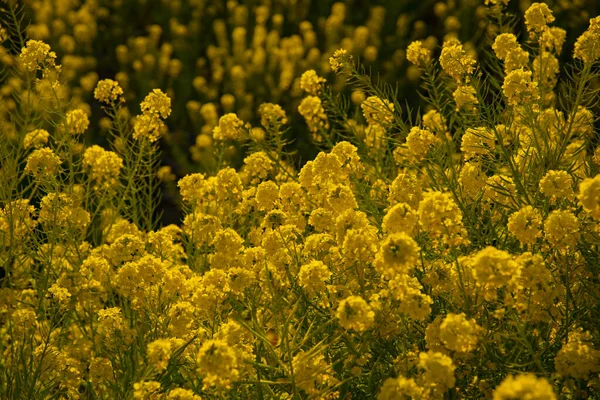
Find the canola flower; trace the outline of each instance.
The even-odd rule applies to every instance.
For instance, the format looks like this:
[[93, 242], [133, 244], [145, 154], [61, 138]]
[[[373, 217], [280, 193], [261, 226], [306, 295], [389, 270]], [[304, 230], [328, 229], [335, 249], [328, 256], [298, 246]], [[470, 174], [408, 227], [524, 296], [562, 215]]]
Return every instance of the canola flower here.
[[[535, 3], [521, 16], [530, 39], [504, 24], [506, 0], [491, 0], [475, 10], [486, 34], [464, 42], [458, 4], [436, 2], [432, 14], [444, 20], [443, 40], [429, 36], [427, 23], [400, 16], [389, 34], [390, 9], [372, 6], [363, 25], [355, 26], [347, 5], [335, 2], [329, 15], [313, 24], [291, 5], [226, 3], [227, 19], [215, 5], [170, 2], [155, 6], [159, 21], [117, 47], [114, 79], [101, 79], [105, 69], [80, 53], [98, 41], [102, 18], [121, 18], [101, 3], [39, 5], [25, 38], [0, 57], [9, 74], [2, 90], [0, 193], [0, 368], [0, 397], [177, 399], [232, 398], [400, 399], [405, 398], [589, 398], [599, 391], [600, 353], [596, 270], [600, 193], [593, 89], [598, 61], [593, 44], [599, 21], [592, 17], [588, 30], [568, 49], [571, 33], [551, 24], [560, 20], [561, 7]], [[424, 109], [411, 109], [405, 94], [387, 84], [390, 71], [402, 73], [407, 60], [406, 79], [420, 85]], [[215, 43], [200, 57], [188, 45], [204, 28], [212, 30]], [[169, 157], [181, 157], [175, 141], [186, 136], [190, 163], [161, 165], [161, 150]], [[161, 217], [161, 200], [178, 203], [182, 218]], [[384, 49], [410, 28], [411, 38], [389, 58]], [[364, 72], [375, 65], [381, 66], [381, 80]], [[575, 61], [565, 75], [562, 60], [572, 55]], [[0, 33], [5, 41], [15, 34], [9, 27]], [[176, 82], [188, 80], [184, 91]]]

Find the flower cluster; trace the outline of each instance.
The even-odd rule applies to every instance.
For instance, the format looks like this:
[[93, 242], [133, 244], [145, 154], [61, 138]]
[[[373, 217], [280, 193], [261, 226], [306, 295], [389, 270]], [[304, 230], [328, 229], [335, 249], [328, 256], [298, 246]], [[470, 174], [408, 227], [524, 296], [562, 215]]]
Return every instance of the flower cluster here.
[[146, 139], [152, 142], [157, 141], [165, 127], [162, 119], [166, 119], [171, 114], [171, 99], [159, 89], [154, 89], [141, 103], [142, 114], [135, 119], [133, 137], [138, 140]]

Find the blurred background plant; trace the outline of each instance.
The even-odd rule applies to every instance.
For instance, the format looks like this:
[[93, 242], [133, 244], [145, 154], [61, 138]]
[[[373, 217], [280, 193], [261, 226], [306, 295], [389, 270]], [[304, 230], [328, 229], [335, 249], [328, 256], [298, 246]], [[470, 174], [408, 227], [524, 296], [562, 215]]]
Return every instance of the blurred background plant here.
[[[345, 90], [343, 79], [332, 74], [328, 60], [336, 49], [344, 48], [367, 69], [375, 82], [389, 82], [396, 86], [398, 104], [415, 109], [424, 104], [418, 96], [404, 94], [417, 92], [421, 71], [406, 61], [405, 49], [413, 40], [421, 40], [427, 49], [436, 50], [448, 35], [456, 36], [475, 59], [487, 56], [480, 49], [494, 30], [484, 1], [349, 0], [345, 1], [281, 0], [216, 1], [202, 0], [26, 0], [15, 4], [22, 8], [27, 37], [48, 43], [62, 62], [61, 77], [71, 85], [63, 87], [61, 94], [75, 108], [83, 109], [93, 120], [85, 139], [89, 143], [105, 144], [110, 119], [93, 109], [100, 107], [92, 101], [94, 87], [100, 79], [114, 78], [124, 90], [130, 109], [122, 108], [123, 118], [138, 111], [134, 108], [152, 88], [160, 88], [173, 99], [173, 111], [161, 140], [163, 150], [161, 179], [168, 184], [163, 204], [166, 211], [165, 222], [178, 222], [180, 218], [173, 181], [191, 172], [217, 172], [221, 156], [235, 167], [241, 166], [245, 153], [243, 146], [233, 145], [225, 149], [215, 149], [212, 132], [220, 116], [234, 112], [245, 122], [259, 127], [259, 107], [264, 102], [276, 103], [288, 112], [289, 128], [285, 133], [286, 146], [297, 168], [316, 155], [319, 149], [311, 140], [304, 120], [297, 111], [303, 93], [300, 86], [301, 74], [310, 68], [330, 81], [334, 93]], [[590, 17], [598, 14], [598, 3], [592, 0], [547, 1], [556, 18], [555, 25], [567, 29], [567, 49], [583, 31]], [[14, 106], [11, 97], [18, 83], [5, 74], [2, 84], [3, 124]], [[531, 5], [530, 1], [515, 1], [508, 5], [507, 13], [520, 14]], [[351, 97], [356, 112], [366, 96], [356, 89]], [[3, 56], [2, 63], [11, 64], [11, 57]], [[16, 55], [20, 48], [8, 52]]]

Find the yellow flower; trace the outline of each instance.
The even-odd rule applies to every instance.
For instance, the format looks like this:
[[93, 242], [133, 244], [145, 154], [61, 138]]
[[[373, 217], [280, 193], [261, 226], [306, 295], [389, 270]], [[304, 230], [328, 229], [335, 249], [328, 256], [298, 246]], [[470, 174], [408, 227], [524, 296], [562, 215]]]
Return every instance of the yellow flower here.
[[195, 310], [194, 306], [190, 303], [186, 301], [179, 301], [172, 305], [169, 311], [169, 329], [172, 334], [178, 337], [183, 337], [189, 334], [193, 331], [193, 323], [196, 319], [194, 314]]
[[595, 349], [591, 342], [591, 336], [587, 332], [580, 333], [576, 331], [573, 333], [569, 334], [569, 341], [563, 345], [556, 355], [554, 360], [555, 364], [556, 372], [561, 375], [567, 377], [572, 377], [576, 379], [588, 379], [590, 374], [600, 371], [600, 350]]
[[151, 93], [147, 95], [140, 105], [143, 113], [152, 115], [159, 114], [161, 118], [166, 119], [170, 115], [171, 111], [171, 99], [164, 93], [159, 89], [154, 89]]
[[161, 387], [160, 383], [156, 381], [142, 381], [134, 383], [133, 388], [134, 388], [133, 397], [136, 400], [158, 400], [159, 396], [159, 391]]
[[308, 394], [317, 393], [320, 386], [325, 385], [328, 383], [335, 383], [335, 379], [330, 374], [331, 366], [326, 363], [323, 354], [314, 354], [314, 351], [308, 352], [301, 351], [293, 357], [292, 364], [294, 371], [294, 382], [299, 388]]
[[475, 109], [475, 105], [480, 104], [476, 96], [476, 91], [474, 87], [470, 85], [458, 85], [456, 89], [453, 93], [453, 97], [455, 101], [456, 105], [456, 111], [459, 111], [463, 109], [468, 111], [472, 111]]
[[433, 388], [437, 392], [441, 394], [454, 387], [456, 382], [454, 374], [456, 367], [450, 357], [442, 353], [430, 351], [426, 353], [423, 352], [419, 353], [419, 366], [423, 371], [422, 377], [425, 383]]
[[522, 208], [518, 211], [514, 213], [509, 217], [507, 226], [510, 233], [514, 235], [522, 244], [533, 244], [541, 234], [542, 217], [539, 211], [529, 205]]
[[200, 396], [195, 394], [193, 391], [186, 389], [181, 388], [177, 388], [168, 392], [166, 399], [169, 400], [202, 400]]
[[464, 313], [458, 314], [449, 313], [442, 321], [440, 327], [440, 338], [445, 347], [450, 350], [464, 353], [474, 351], [478, 342], [478, 336], [482, 329], [474, 320], [468, 320]]
[[336, 314], [337, 317], [341, 326], [346, 329], [352, 329], [358, 332], [363, 332], [369, 329], [373, 326], [375, 314], [365, 300], [359, 296], [350, 296], [340, 302]]
[[462, 188], [462, 194], [471, 199], [476, 198], [479, 193], [486, 187], [486, 177], [482, 170], [478, 162], [466, 162], [460, 171], [459, 182]]
[[323, 84], [327, 81], [323, 78], [318, 76], [315, 70], [310, 69], [304, 72], [300, 79], [300, 85], [301, 89], [305, 91], [307, 94], [315, 96], [322, 90]]
[[37, 223], [33, 218], [35, 207], [31, 205], [28, 199], [13, 200], [4, 206], [6, 207], [0, 207], [0, 243], [10, 246], [10, 245], [23, 239], [30, 233]]
[[55, 283], [48, 289], [48, 295], [50, 296], [62, 305], [67, 305], [71, 298], [71, 294], [67, 288], [61, 287], [59, 284]]
[[580, 229], [580, 223], [576, 216], [569, 211], [561, 210], [555, 210], [550, 213], [544, 223], [544, 231], [546, 240], [552, 245], [560, 250], [574, 250], [580, 237], [579, 227]]
[[301, 286], [310, 294], [312, 294], [325, 291], [326, 288], [325, 283], [331, 276], [331, 272], [323, 262], [314, 260], [307, 264], [301, 265], [298, 277]]
[[547, 25], [555, 20], [553, 16], [551, 11], [546, 3], [539, 3], [535, 2], [525, 11], [525, 23], [528, 31], [531, 37], [536, 37], [537, 35], [542, 33], [548, 28]]
[[161, 134], [161, 132], [165, 127], [164, 123], [160, 119], [158, 115], [154, 114], [142, 114], [135, 118], [134, 126], [134, 130], [133, 137], [138, 140], [145, 138], [152, 142], [158, 140]]
[[533, 105], [539, 98], [539, 93], [537, 87], [538, 83], [532, 80], [532, 72], [521, 69], [515, 69], [507, 74], [504, 80], [503, 87], [502, 85], [503, 92], [510, 106]]
[[585, 211], [591, 214], [594, 219], [600, 219], [600, 175], [597, 175], [593, 178], [588, 178], [581, 182], [579, 186], [579, 191], [578, 198]]
[[239, 376], [239, 370], [238, 361], [234, 349], [223, 340], [207, 340], [201, 347], [197, 356], [198, 374], [202, 375], [203, 390], [207, 390], [212, 387], [216, 387], [222, 389], [229, 389]]
[[104, 103], [110, 103], [119, 99], [123, 94], [123, 90], [116, 81], [109, 79], [105, 79], [100, 81], [99, 81], [94, 92], [94, 98]]
[[[329, 124], [328, 119], [322, 104], [321, 99], [315, 96], [306, 96], [301, 102], [298, 108], [298, 112], [304, 117], [310, 131], [314, 134], [318, 133], [322, 129], [326, 130], [329, 129]], [[313, 135], [313, 137], [319, 141], [318, 136]]]
[[379, 153], [387, 144], [388, 137], [386, 129], [382, 126], [378, 124], [373, 124], [367, 126], [364, 132], [364, 141], [368, 149], [370, 154], [374, 155]]
[[414, 379], [410, 379], [400, 376], [397, 378], [387, 378], [384, 382], [377, 397], [377, 400], [397, 400], [413, 398], [414, 399], [422, 398], [424, 390], [422, 387], [418, 386]]
[[185, 343], [181, 340], [173, 339], [160, 339], [150, 342], [147, 346], [148, 362], [155, 367], [160, 372], [167, 368], [170, 358], [175, 351]]
[[11, 326], [13, 335], [16, 337], [27, 334], [30, 330], [36, 326], [37, 321], [37, 317], [35, 311], [25, 308], [21, 308], [14, 311], [8, 320]]
[[414, 209], [406, 203], [399, 203], [392, 207], [391, 207], [383, 218], [382, 227], [383, 232], [390, 234], [404, 232], [411, 234], [418, 221], [418, 217]]
[[600, 45], [597, 44], [600, 39], [600, 16], [590, 20], [590, 26], [577, 40], [575, 44], [574, 58], [582, 60], [586, 64], [590, 64], [600, 58]]
[[423, 321], [431, 312], [431, 306], [434, 300], [426, 294], [422, 293], [423, 288], [416, 278], [405, 273], [400, 273], [395, 275], [392, 279], [388, 281], [388, 285], [390, 293], [393, 299], [399, 302], [398, 311], [412, 319], [418, 321]]
[[344, 67], [345, 63], [348, 63], [347, 52], [345, 49], [337, 49], [333, 54], [333, 56], [329, 58], [330, 67], [333, 72], [337, 72]]
[[369, 125], [379, 125], [383, 127], [388, 127], [394, 120], [394, 104], [393, 104], [387, 100], [383, 100], [376, 96], [371, 96], [361, 103], [362, 114]]
[[23, 143], [26, 150], [31, 147], [38, 148], [42, 147], [43, 145], [48, 143], [49, 136], [49, 132], [43, 129], [37, 129], [27, 133], [24, 138]]
[[432, 58], [431, 51], [423, 46], [421, 41], [413, 41], [408, 47], [406, 51], [406, 56], [407, 60], [417, 66], [422, 67], [426, 66], [431, 62]]
[[244, 122], [234, 113], [229, 113], [222, 116], [219, 120], [218, 125], [214, 128], [213, 132], [213, 136], [215, 140], [230, 140], [237, 141], [242, 139], [244, 134], [243, 130], [244, 126]]
[[107, 336], [111, 336], [115, 332], [123, 330], [125, 326], [122, 315], [122, 310], [117, 307], [113, 307], [98, 311], [98, 321], [103, 328]]
[[438, 142], [437, 138], [434, 134], [427, 130], [418, 128], [419, 127], [412, 127], [406, 139], [406, 144], [411, 155], [419, 161], [423, 159], [427, 154], [431, 148], [435, 146]]
[[83, 166], [89, 170], [91, 178], [95, 180], [99, 186], [108, 187], [116, 183], [123, 165], [123, 160], [114, 152], [104, 150], [101, 146], [94, 145], [86, 149], [83, 156]]
[[147, 95], [140, 105], [142, 111], [142, 115], [136, 117], [134, 124], [134, 132], [133, 137], [138, 140], [144, 138], [148, 139], [151, 142], [158, 140], [162, 131], [166, 128], [161, 118], [165, 119], [171, 114], [171, 99], [159, 89], [154, 89], [151, 93]]
[[259, 113], [261, 117], [261, 124], [266, 130], [271, 131], [275, 131], [279, 132], [279, 128], [283, 125], [287, 124], [288, 120], [285, 112], [279, 105], [271, 103], [264, 103], [259, 106]]
[[539, 83], [543, 89], [550, 90], [554, 88], [557, 82], [557, 76], [559, 72], [559, 61], [551, 52], [543, 52], [535, 58], [533, 62], [533, 80]]
[[573, 193], [572, 182], [572, 178], [566, 171], [558, 170], [549, 170], [540, 181], [539, 185], [540, 189], [540, 192], [549, 197], [554, 198], [561, 198], [570, 197]]
[[89, 119], [87, 114], [84, 110], [80, 109], [75, 109], [67, 112], [65, 121], [66, 125], [67, 132], [72, 135], [76, 135], [83, 134], [89, 125]]
[[49, 45], [41, 41], [35, 40], [28, 40], [26, 45], [22, 50], [19, 58], [24, 68], [28, 71], [32, 72], [38, 70], [43, 64], [47, 64], [53, 66], [57, 55], [51, 50]]
[[45, 179], [46, 177], [55, 176], [58, 172], [60, 168], [61, 160], [50, 148], [43, 148], [34, 151], [28, 156], [25, 171], [38, 179]]
[[269, 211], [276, 207], [277, 203], [279, 199], [279, 187], [272, 181], [267, 181], [261, 183], [257, 188], [256, 195], [256, 199], [259, 210], [264, 211]]
[[501, 288], [514, 281], [519, 278], [521, 265], [515, 261], [511, 255], [505, 251], [496, 249], [495, 247], [489, 246], [474, 254], [472, 265], [472, 274], [478, 286], [490, 288]]
[[440, 57], [440, 64], [444, 71], [453, 78], [458, 81], [460, 81], [464, 78], [473, 73], [476, 62], [471, 56], [467, 55], [461, 43], [455, 40], [451, 41], [448, 41], [444, 43]]
[[381, 244], [375, 265], [378, 271], [383, 275], [391, 279], [398, 274], [404, 274], [413, 270], [419, 259], [420, 248], [414, 239], [404, 232], [389, 234]]
[[527, 66], [529, 59], [529, 54], [525, 51], [522, 48], [518, 42], [516, 36], [511, 33], [504, 33], [497, 36], [492, 47], [498, 59], [503, 60], [505, 72], [508, 73], [516, 69], [523, 68]]
[[499, 386], [496, 387], [493, 393], [493, 400], [508, 400], [517, 399], [540, 400], [556, 400], [557, 398], [553, 391], [552, 386], [545, 378], [537, 378], [534, 374], [528, 373], [513, 376], [510, 376], [504, 379]]
[[466, 233], [462, 221], [462, 213], [454, 201], [449, 193], [445, 193], [434, 191], [430, 191], [425, 194], [418, 206], [419, 224], [434, 238], [442, 238], [443, 242], [449, 245], [454, 245], [462, 243], [466, 243]]
[[437, 133], [446, 133], [447, 129], [446, 121], [442, 114], [441, 114], [436, 110], [430, 110], [422, 116], [422, 121], [424, 126], [431, 131]]

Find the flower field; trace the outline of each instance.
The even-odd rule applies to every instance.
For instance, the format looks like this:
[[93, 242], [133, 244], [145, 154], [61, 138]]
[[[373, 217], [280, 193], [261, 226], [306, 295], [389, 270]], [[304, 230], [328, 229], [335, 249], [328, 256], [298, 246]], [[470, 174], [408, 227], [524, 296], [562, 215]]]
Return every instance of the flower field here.
[[269, 0], [0, 0], [0, 399], [125, 399], [180, 400], [221, 399], [424, 399], [600, 399], [600, 16], [595, 1], [446, 0], [437, 2]]

